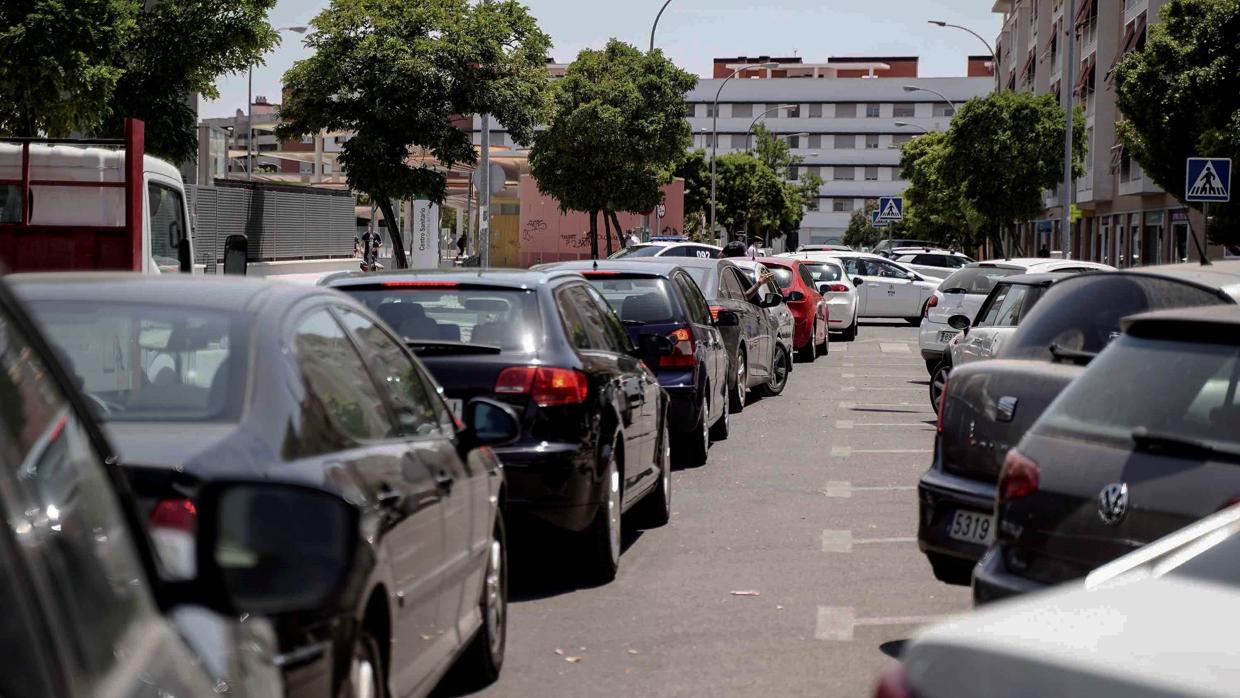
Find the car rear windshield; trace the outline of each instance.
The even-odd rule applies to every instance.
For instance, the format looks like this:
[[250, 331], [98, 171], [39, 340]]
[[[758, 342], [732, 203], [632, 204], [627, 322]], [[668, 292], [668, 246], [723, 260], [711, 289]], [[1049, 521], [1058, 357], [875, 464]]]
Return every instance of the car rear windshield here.
[[656, 256], [666, 247], [659, 245], [638, 245], [624, 249], [612, 254], [610, 258], [615, 259], [630, 257], [651, 257]]
[[[774, 275], [774, 280], [780, 288], [787, 288], [791, 286], [793, 282], [793, 273], [790, 268], [781, 266], [771, 265], [766, 268]], [[751, 279], [754, 279], [753, 271], [746, 269], [746, 276]]]
[[988, 295], [998, 280], [1005, 277], [1022, 273], [1020, 268], [983, 266], [981, 267], [968, 267], [962, 268], [946, 277], [939, 287], [943, 293], [963, 293], [973, 295]]
[[1098, 353], [1119, 334], [1120, 321], [1125, 317], [1150, 310], [1222, 304], [1226, 302], [1218, 294], [1202, 288], [1170, 279], [1132, 274], [1110, 273], [1079, 276], [1064, 280], [1052, 287], [1023, 319], [1016, 331], [1000, 352], [1003, 358], [1014, 358], [1050, 360], [1053, 356], [1051, 346], [1072, 352]]
[[1240, 443], [1240, 347], [1233, 345], [1183, 342], [1124, 336], [1098, 358], [1048, 409], [1040, 427], [1133, 443], [1133, 429], [1142, 428], [1149, 434], [1225, 446], [1236, 451]]
[[604, 297], [616, 312], [620, 319], [627, 324], [668, 323], [679, 321], [681, 313], [677, 310], [675, 300], [671, 294], [667, 280], [660, 278], [652, 278], [592, 277], [588, 276], [588, 280]]
[[406, 340], [417, 340], [427, 342], [460, 342], [501, 347], [504, 351], [530, 353], [535, 351], [542, 336], [542, 325], [536, 292], [530, 290], [496, 287], [455, 287], [438, 288], [428, 287], [389, 287], [378, 289], [341, 289], [366, 305]]
[[30, 307], [56, 348], [66, 367], [103, 420], [117, 422], [238, 421], [247, 372], [245, 345], [246, 323], [239, 315], [214, 310], [141, 304], [71, 303], [56, 301], [32, 301]]
[[824, 283], [843, 280], [843, 272], [842, 268], [834, 264], [820, 263], [806, 263], [804, 265], [809, 271], [815, 283]]

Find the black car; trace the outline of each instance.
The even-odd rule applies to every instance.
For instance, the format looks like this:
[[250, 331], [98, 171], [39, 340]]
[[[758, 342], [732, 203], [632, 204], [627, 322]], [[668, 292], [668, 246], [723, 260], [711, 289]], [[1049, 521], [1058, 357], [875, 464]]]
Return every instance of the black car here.
[[360, 543], [354, 506], [320, 489], [253, 479], [214, 483], [198, 500], [196, 524], [205, 546], [192, 576], [174, 583], [161, 578], [160, 562], [129, 483], [115, 463], [114, 452], [55, 353], [4, 288], [0, 286], [0, 522], [0, 646], [6, 668], [0, 675], [0, 695], [33, 698], [109, 695], [160, 695], [211, 696], [223, 691], [267, 698], [285, 695], [270, 648], [271, 623], [258, 617], [238, 622], [245, 613], [302, 613], [342, 592]]
[[975, 601], [985, 602], [1073, 579], [1235, 502], [1240, 494], [1240, 308], [1225, 306], [1149, 313], [1126, 320], [1124, 332], [1051, 404], [1016, 447], [1008, 452], [999, 478], [996, 511], [996, 542], [980, 563], [974, 582]]
[[740, 323], [737, 315], [729, 311], [713, 319], [706, 300], [690, 275], [683, 268], [635, 261], [604, 260], [597, 263], [591, 261], [565, 262], [539, 268], [578, 271], [600, 292], [616, 312], [635, 345], [643, 335], [652, 333], [666, 337], [675, 345], [672, 353], [648, 362], [670, 399], [669, 426], [673, 439], [675, 459], [690, 466], [706, 463], [710, 441], [726, 439], [730, 428], [729, 414], [741, 402], [730, 379], [728, 354], [719, 328], [733, 327]]
[[[206, 494], [219, 483], [239, 478], [273, 478], [325, 491], [350, 503], [350, 534], [361, 542], [344, 591], [292, 615], [271, 606], [288, 696], [335, 697], [379, 684], [394, 695], [427, 694], [454, 663], [464, 679], [481, 684], [496, 679], [503, 660], [506, 611], [505, 534], [499, 504], [506, 495], [500, 463], [485, 443], [505, 443], [517, 435], [516, 417], [506, 405], [480, 399], [464, 408], [464, 427], [458, 426], [432, 379], [408, 349], [365, 307], [329, 289], [237, 279], [230, 281], [114, 274], [56, 274], [14, 278], [13, 287], [65, 358], [119, 453], [119, 459], [136, 492], [166, 580], [192, 579], [210, 543], [201, 529]], [[288, 533], [271, 538], [290, 552], [313, 561], [333, 544], [321, 524], [288, 518], [275, 506], [264, 515]], [[259, 591], [275, 584], [310, 584], [313, 579], [289, 579], [282, 573], [249, 578]]]
[[399, 272], [334, 276], [324, 282], [370, 307], [404, 338], [437, 378], [451, 404], [458, 405], [478, 397], [494, 397], [518, 410], [522, 435], [516, 443], [496, 450], [506, 469], [507, 505], [514, 526], [537, 521], [577, 534], [582, 554], [575, 559], [589, 579], [603, 583], [614, 578], [620, 561], [621, 512], [637, 507], [635, 523], [645, 526], [664, 525], [670, 518], [670, 452], [666, 395], [647, 363], [679, 351], [664, 335], [643, 334], [637, 347], [600, 293], [576, 273], [511, 270], [485, 270], [466, 272]]
[[999, 471], [1006, 455], [1050, 403], [1119, 332], [1121, 318], [1150, 310], [1234, 303], [1240, 292], [1240, 262], [1225, 262], [1206, 267], [1195, 265], [1167, 265], [1112, 272], [1089, 272], [1056, 282], [1022, 320], [995, 358], [953, 368], [942, 394], [933, 463], [919, 481], [919, 544], [939, 580], [967, 586], [974, 575], [974, 565], [992, 543], [995, 535], [994, 504]]

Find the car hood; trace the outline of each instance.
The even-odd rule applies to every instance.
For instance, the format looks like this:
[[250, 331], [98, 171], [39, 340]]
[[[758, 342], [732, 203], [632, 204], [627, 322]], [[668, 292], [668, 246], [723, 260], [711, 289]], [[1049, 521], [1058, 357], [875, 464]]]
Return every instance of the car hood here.
[[1146, 697], [1231, 695], [1240, 683], [1240, 663], [1236, 662], [1230, 627], [1217, 620], [1240, 615], [1240, 593], [1233, 587], [1183, 578], [1165, 577], [1084, 590], [1077, 584], [991, 606], [963, 618], [934, 626], [918, 635], [905, 649], [902, 658], [912, 691], [922, 698], [985, 696], [1107, 696]]
[[105, 433], [118, 453], [121, 465], [173, 469], [193, 475], [252, 475], [261, 473], [276, 457], [268, 445], [240, 424], [121, 422], [104, 423]]

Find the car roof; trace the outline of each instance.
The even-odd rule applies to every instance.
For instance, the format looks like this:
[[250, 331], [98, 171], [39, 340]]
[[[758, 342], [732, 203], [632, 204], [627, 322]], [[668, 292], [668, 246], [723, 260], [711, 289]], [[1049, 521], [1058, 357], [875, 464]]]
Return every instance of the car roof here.
[[656, 257], [647, 257], [640, 260], [632, 260], [636, 264], [663, 264], [671, 266], [679, 266], [683, 268], [713, 268], [717, 266], [722, 262], [726, 262], [731, 263], [739, 259], [748, 259], [746, 258], [711, 258], [677, 257], [675, 263]]
[[931, 246], [922, 247], [920, 246], [912, 246], [910, 247], [898, 247], [891, 250], [893, 254], [922, 254], [927, 253], [958, 256], [966, 256], [962, 253], [942, 248], [938, 248]]
[[1073, 272], [1038, 272], [1034, 273], [1019, 274], [1005, 277], [999, 280], [999, 283], [1025, 285], [1033, 286], [1044, 285], [1049, 286], [1057, 281], [1065, 278], [1069, 278], [1077, 274]]
[[1124, 270], [1125, 273], [1137, 273], [1181, 280], [1201, 286], [1221, 291], [1240, 303], [1240, 260], [1224, 260], [1205, 265], [1196, 262], [1133, 268]]
[[1219, 305], [1154, 311], [1125, 318], [1120, 325], [1125, 333], [1135, 336], [1186, 342], [1203, 342], [1229, 344], [1240, 344], [1240, 307], [1233, 305]]
[[577, 275], [565, 270], [488, 268], [417, 270], [397, 270], [378, 272], [350, 272], [329, 276], [322, 281], [323, 285], [339, 288], [358, 286], [375, 286], [391, 281], [409, 280], [455, 282], [476, 285], [510, 286], [527, 287], [550, 281], [560, 276]]
[[233, 312], [237, 312], [257, 304], [284, 299], [289, 304], [309, 295], [332, 293], [326, 290], [311, 286], [235, 276], [195, 276], [183, 274], [144, 274], [129, 272], [66, 272], [13, 274], [4, 277], [22, 299], [106, 302], [115, 303], [178, 306]]
[[543, 264], [537, 267], [540, 271], [551, 272], [570, 272], [574, 274], [588, 273], [595, 270], [622, 271], [637, 274], [647, 274], [655, 276], [667, 276], [677, 268], [682, 266], [680, 262], [686, 258], [672, 258], [668, 259], [655, 257], [647, 257], [631, 259], [609, 259], [591, 260], [575, 260]]

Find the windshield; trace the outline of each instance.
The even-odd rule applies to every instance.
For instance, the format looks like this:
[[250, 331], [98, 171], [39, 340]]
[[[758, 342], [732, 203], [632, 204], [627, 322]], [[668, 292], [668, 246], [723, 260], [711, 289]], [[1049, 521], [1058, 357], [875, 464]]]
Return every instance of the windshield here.
[[244, 348], [246, 331], [243, 317], [229, 313], [193, 308], [129, 304], [90, 303], [85, 309], [81, 303], [34, 301], [29, 304], [70, 372], [105, 420], [118, 422], [227, 421], [238, 420], [247, 371]]
[[810, 271], [811, 275], [816, 283], [821, 283], [839, 281], [843, 279], [843, 271], [841, 267], [837, 265], [825, 263], [805, 263], [804, 266]]
[[1048, 409], [1040, 426], [1131, 443], [1134, 429], [1143, 428], [1150, 434], [1166, 435], [1234, 448], [1240, 444], [1240, 346], [1167, 341], [1124, 336], [1098, 358]]
[[445, 283], [445, 287], [361, 289], [339, 288], [366, 305], [406, 340], [419, 340], [427, 342], [459, 342], [495, 346], [510, 352], [530, 353], [535, 351], [542, 336], [542, 326], [536, 293], [532, 291], [494, 287], [464, 288]]
[[587, 277], [589, 282], [600, 292], [625, 323], [667, 323], [676, 321], [678, 313], [674, 310], [674, 303], [668, 288], [668, 282], [661, 278], [626, 278]]
[[[791, 269], [787, 267], [770, 265], [766, 268], [773, 274], [776, 285], [782, 288], [787, 288], [791, 286], [793, 282], [793, 273]], [[752, 280], [754, 276], [751, 270], [746, 270], [746, 276]]]
[[1073, 352], [1098, 353], [1119, 334], [1120, 322], [1125, 317], [1149, 310], [1223, 304], [1224, 300], [1215, 293], [1177, 281], [1155, 277], [1110, 273], [1074, 277], [1060, 282], [1051, 288], [1022, 320], [1018, 328], [999, 353], [1004, 358], [1017, 358], [1051, 360], [1051, 346]]
[[1022, 269], [1006, 267], [980, 266], [962, 268], [946, 277], [939, 287], [942, 292], [964, 293], [972, 295], [987, 295], [994, 287], [996, 282], [1002, 278], [1022, 273]]
[[616, 252], [609, 257], [615, 259], [630, 257], [651, 257], [656, 256], [666, 247], [659, 245], [638, 245], [629, 247]]

